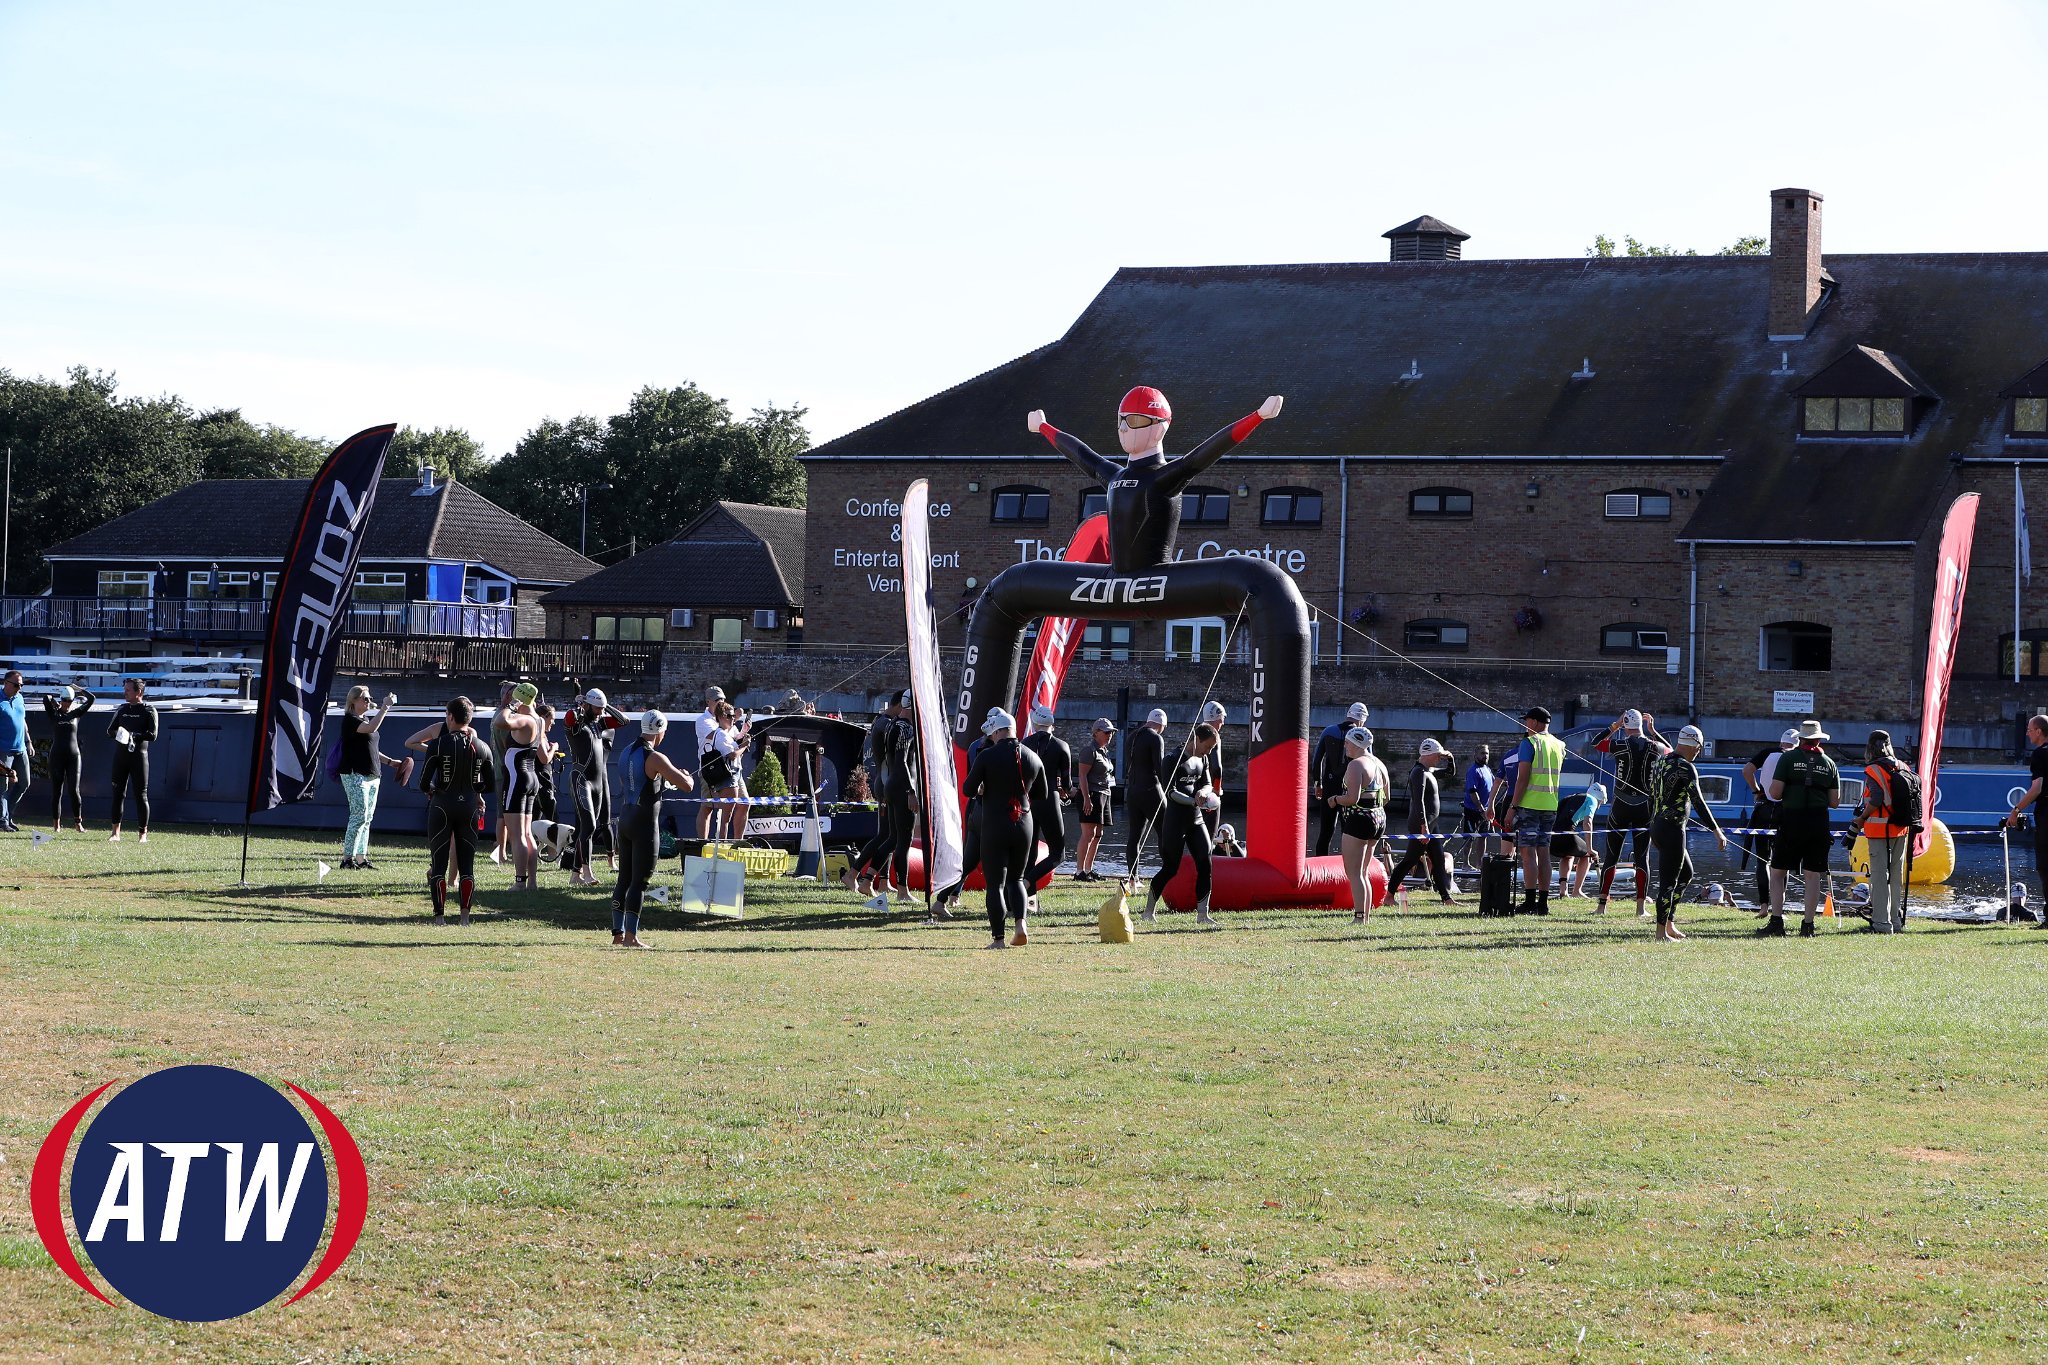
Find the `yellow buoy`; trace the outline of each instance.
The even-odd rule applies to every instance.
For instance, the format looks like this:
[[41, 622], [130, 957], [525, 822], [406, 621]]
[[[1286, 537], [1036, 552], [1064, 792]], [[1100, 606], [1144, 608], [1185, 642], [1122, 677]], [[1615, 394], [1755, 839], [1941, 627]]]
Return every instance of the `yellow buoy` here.
[[[1956, 862], [1956, 848], [1954, 836], [1942, 821], [1937, 819], [1929, 821], [1931, 836], [1927, 850], [1913, 861], [1908, 885], [1925, 886], [1943, 884], [1953, 872]], [[1851, 868], [1858, 880], [1867, 880], [1869, 863], [1866, 839], [1859, 834], [1850, 853]]]

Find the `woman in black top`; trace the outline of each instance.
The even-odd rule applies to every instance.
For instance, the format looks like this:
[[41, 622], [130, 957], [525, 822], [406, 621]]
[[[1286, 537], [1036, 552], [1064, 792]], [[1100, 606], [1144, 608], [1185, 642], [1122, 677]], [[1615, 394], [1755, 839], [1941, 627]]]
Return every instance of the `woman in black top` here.
[[148, 793], [149, 772], [148, 747], [159, 735], [157, 710], [144, 700], [146, 685], [141, 678], [129, 678], [124, 683], [124, 701], [113, 714], [107, 732], [114, 741], [111, 842], [121, 840], [121, 822], [128, 792], [132, 786], [138, 817], [140, 842], [147, 843], [150, 812]]
[[1080, 829], [1077, 847], [1075, 881], [1090, 881], [1100, 879], [1093, 867], [1104, 827], [1113, 823], [1112, 792], [1115, 775], [1115, 764], [1112, 752], [1116, 732], [1113, 723], [1105, 717], [1094, 721], [1091, 741], [1078, 756], [1077, 789], [1080, 807]]
[[447, 877], [452, 856], [458, 881], [460, 924], [468, 925], [474, 890], [474, 863], [483, 799], [494, 787], [494, 759], [490, 748], [472, 730], [473, 703], [460, 695], [449, 702], [444, 721], [422, 729], [406, 741], [406, 748], [425, 754], [427, 768], [422, 787], [430, 802], [428, 823], [430, 862], [428, 885], [435, 924], [446, 924]]
[[382, 756], [375, 736], [397, 698], [387, 693], [383, 709], [374, 707], [368, 687], [356, 684], [348, 693], [340, 726], [341, 761], [339, 775], [349, 807], [340, 867], [344, 869], [373, 869], [366, 855], [370, 829], [374, 819], [380, 785], [380, 767], [387, 765], [401, 770], [401, 785], [409, 776], [410, 758], [402, 762]]
[[1035, 906], [1035, 889], [1061, 862], [1066, 847], [1063, 804], [1071, 800], [1073, 788], [1073, 757], [1069, 745], [1054, 733], [1055, 715], [1048, 707], [1036, 706], [1032, 710], [1033, 732], [1021, 742], [1039, 757], [1046, 774], [1045, 793], [1033, 806], [1032, 813], [1035, 832], [1045, 851], [1031, 864], [1026, 879]]
[[53, 831], [61, 829], [65, 798], [69, 798], [76, 830], [84, 832], [80, 783], [82, 756], [78, 735], [78, 718], [93, 708], [95, 697], [84, 687], [65, 686], [60, 694], [46, 694], [42, 700], [53, 730], [49, 759], [53, 796]]
[[621, 755], [623, 804], [619, 812], [618, 837], [619, 870], [613, 897], [613, 946], [632, 948], [648, 947], [639, 939], [639, 926], [645, 894], [659, 856], [659, 815], [662, 793], [671, 787], [688, 794], [695, 781], [658, 750], [666, 731], [667, 719], [663, 713], [651, 709], [641, 716], [638, 735]]
[[998, 710], [983, 723], [988, 740], [971, 762], [963, 794], [980, 805], [980, 861], [985, 880], [987, 913], [991, 932], [990, 949], [1003, 949], [1005, 918], [1013, 919], [1017, 928], [1009, 946], [1023, 946], [1028, 942], [1026, 877], [1035, 843], [1031, 807], [1046, 798], [1046, 773], [1037, 755], [1016, 740], [1014, 719]]
[[1214, 924], [1210, 909], [1213, 840], [1207, 817], [1221, 804], [1210, 783], [1208, 757], [1219, 741], [1214, 725], [1204, 722], [1195, 726], [1183, 752], [1165, 776], [1165, 799], [1159, 822], [1161, 866], [1149, 884], [1147, 902], [1142, 918], [1149, 923], [1156, 918], [1156, 905], [1177, 872], [1184, 853], [1194, 860], [1196, 876], [1196, 922], [1203, 925]]

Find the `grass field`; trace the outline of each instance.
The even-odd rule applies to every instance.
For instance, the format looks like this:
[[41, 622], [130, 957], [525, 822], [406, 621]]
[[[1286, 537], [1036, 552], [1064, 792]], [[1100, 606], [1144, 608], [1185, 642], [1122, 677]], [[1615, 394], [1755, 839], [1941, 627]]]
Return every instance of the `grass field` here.
[[[2026, 1360], [2048, 1359], [2047, 933], [1918, 927], [1901, 939], [1750, 940], [1747, 916], [1698, 910], [1687, 945], [1655, 946], [1632, 914], [1597, 922], [1575, 901], [1547, 921], [1385, 911], [1365, 933], [1330, 913], [1236, 914], [1207, 934], [1175, 915], [1128, 947], [1094, 942], [1094, 892], [1058, 890], [1028, 950], [982, 954], [979, 922], [930, 931], [794, 885], [753, 885], [746, 922], [678, 930], [655, 911], [646, 954], [611, 951], [603, 896], [486, 890], [480, 901], [505, 912], [464, 931], [422, 923], [420, 847], [384, 840], [378, 872], [311, 877], [324, 840], [260, 838], [249, 892], [234, 891], [236, 839], [163, 831], [146, 848], [72, 836], [32, 853], [23, 837], [0, 848], [0, 1355], [7, 1359], [272, 1361], [717, 1359]], [[33, 1237], [25, 1184], [40, 1136], [72, 1100], [103, 1081], [197, 1060], [237, 1066], [317, 1093], [351, 1126], [370, 1164], [371, 1221], [351, 1262], [309, 1300], [210, 1328], [97, 1305], [63, 1280]]]

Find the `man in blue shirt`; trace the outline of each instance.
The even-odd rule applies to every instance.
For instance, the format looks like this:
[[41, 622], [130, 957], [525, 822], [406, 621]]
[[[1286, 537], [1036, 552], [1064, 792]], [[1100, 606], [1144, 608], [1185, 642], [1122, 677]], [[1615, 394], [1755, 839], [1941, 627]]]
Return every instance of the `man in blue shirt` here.
[[1462, 802], [1462, 817], [1457, 833], [1466, 837], [1467, 860], [1475, 869], [1480, 863], [1471, 854], [1472, 836], [1484, 836], [1488, 826], [1487, 814], [1491, 806], [1495, 777], [1491, 767], [1491, 752], [1487, 745], [1476, 746], [1473, 758], [1465, 773]]
[[24, 797], [29, 785], [32, 748], [26, 721], [26, 703], [22, 693], [23, 676], [19, 671], [8, 671], [0, 681], [0, 770], [4, 770], [4, 780], [0, 780], [0, 832], [18, 832], [14, 817], [14, 806]]

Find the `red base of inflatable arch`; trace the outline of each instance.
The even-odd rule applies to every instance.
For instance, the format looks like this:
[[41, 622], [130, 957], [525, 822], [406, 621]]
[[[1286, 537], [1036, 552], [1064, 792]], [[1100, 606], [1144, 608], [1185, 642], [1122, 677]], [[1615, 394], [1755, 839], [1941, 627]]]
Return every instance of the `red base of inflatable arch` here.
[[[1350, 886], [1340, 856], [1306, 858], [1304, 876], [1297, 882], [1272, 865], [1250, 858], [1216, 858], [1212, 864], [1211, 909], [1220, 910], [1305, 907], [1354, 910]], [[1195, 903], [1195, 875], [1192, 862], [1184, 859], [1180, 870], [1167, 887], [1163, 899], [1170, 909], [1193, 910]], [[1368, 880], [1374, 908], [1384, 903], [1387, 895], [1387, 872], [1375, 858], [1368, 863]]]
[[[914, 845], [909, 855], [908, 866], [911, 889], [921, 891], [926, 889], [926, 879], [924, 867], [923, 844]], [[963, 884], [963, 893], [984, 891], [987, 885], [981, 870], [978, 866], [969, 872]], [[1052, 882], [1053, 874], [1048, 872], [1033, 889], [1042, 890]], [[1034, 857], [1042, 856], [1046, 848], [1042, 842], [1034, 845]]]

